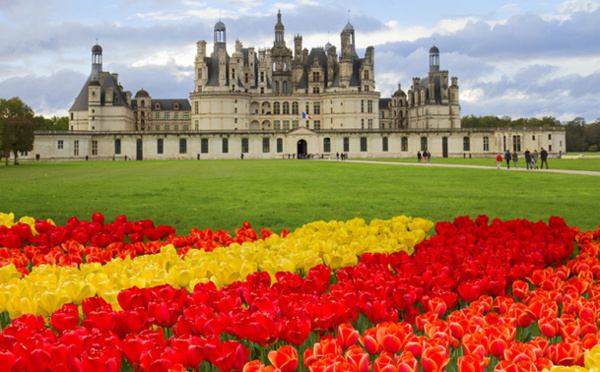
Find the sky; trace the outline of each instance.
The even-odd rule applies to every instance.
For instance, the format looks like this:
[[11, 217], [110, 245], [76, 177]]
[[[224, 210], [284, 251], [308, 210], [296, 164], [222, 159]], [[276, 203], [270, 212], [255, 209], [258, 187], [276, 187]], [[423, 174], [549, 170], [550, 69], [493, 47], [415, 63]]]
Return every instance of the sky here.
[[154, 98], [188, 98], [193, 88], [193, 66], [197, 40], [207, 40], [207, 50], [212, 51], [214, 25], [220, 19], [225, 23], [229, 54], [234, 52], [237, 38], [245, 47], [270, 48], [273, 44], [277, 12], [281, 11], [287, 45], [293, 49], [293, 36], [301, 34], [304, 48], [323, 47], [328, 41], [340, 50], [340, 32], [349, 21], [355, 29], [357, 51], [362, 57], [367, 46], [375, 47], [375, 83], [382, 97], [389, 97], [400, 86], [407, 93], [414, 77], [426, 77], [428, 70], [428, 54], [431, 46], [436, 45], [440, 51], [440, 67], [458, 78], [462, 115], [482, 115], [508, 116], [512, 118], [552, 116], [564, 122], [580, 117], [591, 123], [600, 117], [600, 0], [481, 1], [477, 0], [440, 1], [354, 0], [286, 0], [274, 1], [236, 0], [205, 1], [185, 0], [18, 0], [0, 0], [0, 98], [19, 97], [41, 116], [65, 116], [91, 72], [91, 48], [97, 41], [103, 48], [103, 70], [119, 74], [119, 81], [134, 94], [143, 87]]

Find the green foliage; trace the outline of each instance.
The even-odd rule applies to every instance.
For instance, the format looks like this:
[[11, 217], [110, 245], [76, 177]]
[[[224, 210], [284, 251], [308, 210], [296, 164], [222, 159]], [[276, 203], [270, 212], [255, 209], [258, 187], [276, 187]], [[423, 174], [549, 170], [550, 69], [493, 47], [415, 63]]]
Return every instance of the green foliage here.
[[560, 121], [553, 117], [549, 116], [545, 116], [540, 119], [538, 118], [524, 118], [512, 119], [508, 116], [504, 116], [501, 118], [494, 116], [485, 116], [477, 117], [473, 115], [469, 116], [466, 116], [461, 119], [461, 128], [493, 128], [516, 127], [552, 127], [561, 125]]
[[1, 152], [6, 158], [6, 164], [8, 164], [8, 158], [11, 152], [14, 154], [14, 162], [18, 165], [18, 153], [32, 150], [33, 146], [35, 125], [33, 110], [18, 97], [14, 97], [10, 99], [0, 99], [0, 148]]
[[[407, 165], [297, 160], [246, 160], [183, 161], [145, 161], [67, 162], [61, 163], [27, 162], [18, 167], [0, 167], [0, 205], [19, 216], [28, 215], [39, 219], [52, 218], [62, 225], [70, 215], [89, 220], [93, 212], [103, 212], [108, 221], [125, 214], [129, 220], [152, 219], [155, 223], [177, 226], [179, 234], [188, 234], [192, 227], [220, 229], [232, 232], [247, 220], [256, 228], [266, 227], [278, 233], [284, 228], [292, 230], [312, 221], [347, 220], [358, 216], [368, 221], [374, 218], [388, 219], [400, 215], [428, 218], [434, 221], [451, 220], [458, 216], [469, 215], [474, 218], [481, 214], [504, 220], [522, 218], [547, 221], [552, 215], [564, 217], [568, 225], [592, 231], [600, 224], [600, 211], [592, 201], [597, 199], [598, 176], [553, 173], [540, 171], [524, 172], [489, 169], [473, 169]], [[579, 161], [553, 158], [549, 162], [552, 169], [560, 160], [566, 164]], [[486, 159], [490, 165], [495, 166], [494, 159]]]
[[68, 130], [68, 124], [69, 122], [68, 117], [60, 117], [54, 116], [51, 118], [45, 118], [41, 115], [34, 118], [36, 126], [35, 130], [58, 131], [63, 131]]

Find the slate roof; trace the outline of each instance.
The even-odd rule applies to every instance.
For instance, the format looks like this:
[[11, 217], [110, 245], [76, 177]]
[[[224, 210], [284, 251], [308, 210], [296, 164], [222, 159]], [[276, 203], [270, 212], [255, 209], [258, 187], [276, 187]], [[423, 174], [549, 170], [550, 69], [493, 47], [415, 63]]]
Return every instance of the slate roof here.
[[127, 99], [125, 93], [120, 88], [113, 77], [111, 73], [105, 73], [99, 82], [92, 79], [92, 75], [89, 76], [87, 80], [69, 111], [88, 111], [89, 91], [89, 86], [99, 84], [101, 85], [101, 105], [105, 105], [105, 99], [104, 92], [109, 87], [113, 87], [113, 106], [124, 106], [128, 107]]

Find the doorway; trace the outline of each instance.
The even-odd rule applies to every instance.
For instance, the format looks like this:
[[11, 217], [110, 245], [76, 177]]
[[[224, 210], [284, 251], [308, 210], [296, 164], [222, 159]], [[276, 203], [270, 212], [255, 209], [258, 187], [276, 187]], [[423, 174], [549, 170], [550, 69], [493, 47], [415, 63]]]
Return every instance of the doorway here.
[[136, 144], [136, 160], [143, 160], [143, 143], [142, 139], [137, 139]]
[[447, 137], [443, 137], [442, 140], [442, 157], [444, 158], [448, 158], [448, 139]]
[[302, 139], [298, 141], [297, 146], [297, 158], [300, 159], [304, 158], [307, 154], [307, 142], [304, 140]]

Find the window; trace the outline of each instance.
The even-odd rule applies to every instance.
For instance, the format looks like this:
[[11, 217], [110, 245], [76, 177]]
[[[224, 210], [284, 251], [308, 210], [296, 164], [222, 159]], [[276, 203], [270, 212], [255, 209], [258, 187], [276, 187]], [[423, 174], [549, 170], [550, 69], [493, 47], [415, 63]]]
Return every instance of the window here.
[[241, 152], [244, 153], [248, 153], [248, 147], [249, 149], [248, 142], [248, 138], [242, 138], [241, 145]]
[[470, 137], [463, 137], [463, 151], [470, 151]]
[[276, 120], [273, 122], [273, 126], [274, 130], [279, 130], [281, 129], [281, 125], [279, 120]]
[[155, 130], [158, 131], [160, 130], [160, 125], [155, 125]]
[[370, 100], [368, 102], [368, 108], [367, 106], [368, 112], [369, 113], [373, 113], [373, 102], [374, 101]]
[[121, 141], [120, 139], [116, 139], [114, 143], [114, 153], [117, 154], [121, 154]]
[[535, 135], [532, 135], [532, 140], [535, 140]]
[[361, 111], [359, 112], [364, 113], [364, 100], [361, 100]]
[[180, 154], [184, 154], [187, 153], [187, 140], [185, 139], [180, 139], [179, 142], [179, 152]]
[[314, 108], [314, 114], [317, 115], [321, 114], [320, 103], [321, 102], [314, 102], [313, 106]]
[[428, 146], [428, 144], [427, 137], [421, 137], [421, 151], [423, 151], [427, 150]]
[[165, 112], [164, 115], [164, 120], [170, 120], [170, 114], [169, 112]]
[[174, 113], [174, 120], [179, 120], [179, 113], [177, 112], [178, 113]]
[[373, 119], [368, 119], [368, 129], [373, 129]]
[[344, 138], [343, 139], [343, 151], [345, 152], [349, 152], [350, 150], [350, 144], [349, 139], [350, 138], [346, 137]]
[[361, 119], [361, 129], [364, 129], [364, 119]]
[[360, 140], [360, 151], [362, 152], [366, 152], [367, 150], [367, 138], [365, 137], [361, 137]]
[[289, 102], [283, 102], [283, 115], [289, 115], [290, 111], [289, 108]]
[[548, 140], [551, 140], [552, 139], [552, 135], [550, 133], [548, 136]]
[[314, 120], [314, 129], [316, 130], [320, 130], [321, 128], [321, 121], [319, 120]]
[[260, 82], [263, 83], [264, 81], [265, 75], [264, 71], [261, 71], [260, 74]]
[[183, 130], [185, 131], [189, 131], [189, 125], [183, 125]]
[[379, 116], [380, 120], [381, 119], [385, 118], [385, 113], [384, 111], [380, 111]]
[[175, 124], [177, 125], [174, 125], [174, 131], [178, 131], [179, 129], [179, 125]]
[[290, 128], [290, 124], [289, 120], [284, 120], [283, 123], [283, 129], [285, 130], [289, 130]]
[[199, 113], [199, 103], [200, 102], [196, 101], [194, 103], [194, 113], [197, 114]]
[[292, 105], [292, 115], [298, 115], [299, 113], [299, 107], [298, 102], [293, 102]]
[[170, 129], [170, 125], [165, 125], [164, 128], [165, 131], [170, 131], [171, 127]]
[[164, 140], [162, 139], [157, 139], [157, 154], [163, 154], [164, 150]]
[[273, 105], [273, 114], [275, 115], [279, 115], [280, 113], [280, 104], [279, 102], [275, 102]]
[[485, 136], [483, 138], [483, 151], [489, 151], [489, 137]]
[[263, 153], [269, 153], [270, 151], [270, 139], [268, 138], [263, 138]]
[[507, 136], [503, 136], [503, 151], [505, 152], [507, 150], [506, 137]]
[[59, 150], [63, 149], [64, 145], [64, 144], [63, 140], [58, 140], [58, 144], [57, 145]]
[[550, 152], [552, 152], [552, 145], [547, 146], [549, 147], [548, 150]]
[[74, 120], [74, 115], [72, 112], [70, 115], [70, 120]]
[[98, 155], [98, 141], [94, 140], [92, 140], [92, 153], [90, 154], [94, 155]]
[[520, 152], [521, 150], [521, 136], [517, 135], [516, 135], [514, 136], [513, 137], [513, 151]]
[[223, 138], [222, 141], [222, 153], [228, 153], [228, 138]]
[[282, 153], [283, 151], [283, 140], [280, 138], [278, 138], [277, 141], [277, 153]]
[[184, 112], [183, 115], [183, 120], [189, 120], [189, 112]]
[[199, 121], [197, 120], [195, 120], [195, 130], [199, 130]]
[[79, 142], [80, 141], [76, 140], [74, 142], [74, 156], [79, 156]]
[[161, 113], [157, 112], [155, 114], [155, 120], [160, 120], [160, 114]]
[[327, 153], [331, 152], [331, 142], [330, 138], [324, 138], [323, 143], [323, 152]]
[[313, 71], [313, 80], [311, 81], [315, 82], [319, 82], [320, 80], [320, 73], [317, 71]]
[[369, 71], [367, 70], [366, 69], [363, 73], [363, 79], [365, 80], [369, 80]]
[[310, 112], [309, 113], [310, 109], [309, 111], [310, 106], [309, 102], [306, 102], [305, 113], [308, 115]]
[[313, 87], [313, 94], [319, 94], [320, 92], [320, 88], [318, 87]]
[[408, 137], [402, 137], [401, 140], [401, 151], [405, 151], [404, 152], [408, 151]]
[[207, 138], [203, 138], [202, 140], [201, 138], [201, 153], [206, 154], [209, 152], [209, 143]]
[[387, 152], [388, 150], [388, 137], [383, 137], [382, 140], [382, 150], [383, 152]]
[[[292, 129], [297, 129], [299, 126], [299, 121], [297, 120], [293, 120], [292, 123]], [[284, 124], [285, 126], [285, 122], [284, 120]]]

